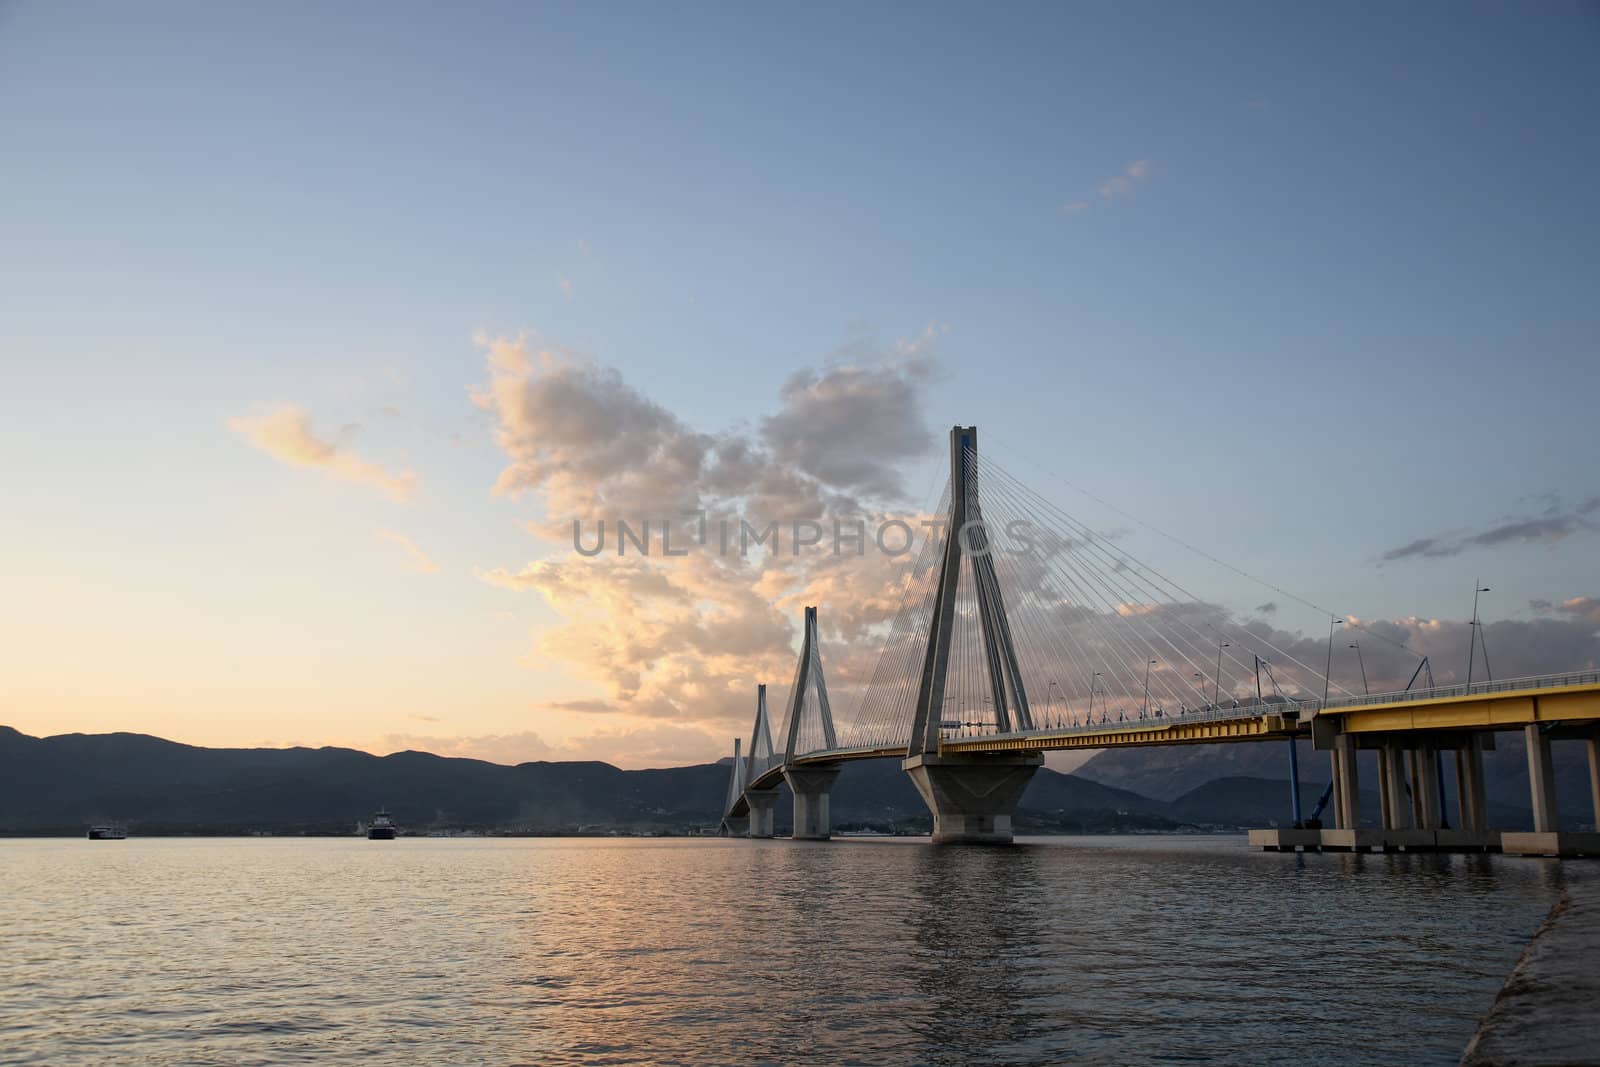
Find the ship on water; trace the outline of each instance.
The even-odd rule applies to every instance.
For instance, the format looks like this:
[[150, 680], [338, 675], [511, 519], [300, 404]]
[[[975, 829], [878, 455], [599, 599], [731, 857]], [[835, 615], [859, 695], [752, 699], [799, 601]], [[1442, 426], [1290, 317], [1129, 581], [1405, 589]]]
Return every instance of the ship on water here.
[[367, 828], [367, 836], [369, 840], [391, 840], [397, 837], [397, 828], [386, 808], [381, 808], [374, 816]]
[[119, 825], [112, 824], [92, 825], [87, 832], [87, 840], [124, 840], [128, 836], [125, 828]]

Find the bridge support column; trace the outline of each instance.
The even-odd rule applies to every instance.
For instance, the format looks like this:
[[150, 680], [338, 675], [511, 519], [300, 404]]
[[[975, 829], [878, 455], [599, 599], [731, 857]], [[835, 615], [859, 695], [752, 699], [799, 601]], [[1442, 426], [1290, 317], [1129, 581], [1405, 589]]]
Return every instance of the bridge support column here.
[[1417, 749], [1414, 755], [1413, 790], [1417, 829], [1436, 830], [1441, 827], [1442, 815], [1439, 800], [1439, 784], [1437, 750], [1433, 744], [1424, 744]]
[[1591, 790], [1592, 814], [1596, 831], [1600, 833], [1600, 729], [1596, 729], [1586, 740]]
[[774, 838], [774, 808], [779, 795], [779, 789], [770, 790], [747, 790], [745, 794], [749, 807], [748, 834], [749, 838]]
[[1524, 734], [1527, 751], [1533, 819], [1536, 833], [1557, 833], [1557, 816], [1550, 739], [1537, 722], [1524, 727]]
[[838, 763], [809, 765], [786, 765], [782, 771], [793, 795], [794, 811], [792, 838], [796, 840], [827, 840], [831, 837], [830, 800], [831, 789], [842, 768]]
[[750, 821], [748, 816], [724, 816], [719, 827], [719, 835], [727, 837], [749, 837], [749, 825]]
[[1486, 793], [1483, 770], [1482, 745], [1480, 739], [1473, 737], [1468, 745], [1458, 751], [1457, 756], [1459, 826], [1463, 829], [1478, 832], [1485, 832], [1488, 828]]
[[1387, 830], [1408, 829], [1410, 821], [1408, 817], [1404, 767], [1404, 753], [1398, 744], [1386, 741], [1379, 750], [1380, 794], [1383, 828]]
[[1333, 780], [1335, 790], [1334, 803], [1335, 825], [1342, 830], [1354, 830], [1359, 828], [1360, 820], [1359, 778], [1356, 748], [1353, 736], [1341, 735], [1334, 740], [1334, 749], [1331, 753]]
[[942, 756], [924, 753], [904, 760], [901, 767], [908, 773], [933, 816], [933, 842], [937, 844], [973, 844], [1010, 843], [1013, 839], [1012, 814], [1033, 774], [1043, 763], [1043, 753], [1022, 754]]

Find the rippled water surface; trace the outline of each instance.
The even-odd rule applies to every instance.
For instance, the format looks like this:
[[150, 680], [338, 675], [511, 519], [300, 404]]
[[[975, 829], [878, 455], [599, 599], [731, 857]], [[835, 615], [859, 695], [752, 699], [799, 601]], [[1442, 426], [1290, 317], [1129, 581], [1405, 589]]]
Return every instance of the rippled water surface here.
[[281, 1063], [285, 1062], [488, 1063], [1276, 1063], [1307, 1056], [1370, 1064], [1452, 1063], [1565, 878], [1594, 877], [1575, 864], [1484, 857], [1294, 856], [1250, 852], [1240, 838], [1055, 838], [1006, 849], [935, 848], [920, 840], [852, 840], [821, 844], [703, 840], [401, 839], [173, 839], [0, 841], [0, 1063]]

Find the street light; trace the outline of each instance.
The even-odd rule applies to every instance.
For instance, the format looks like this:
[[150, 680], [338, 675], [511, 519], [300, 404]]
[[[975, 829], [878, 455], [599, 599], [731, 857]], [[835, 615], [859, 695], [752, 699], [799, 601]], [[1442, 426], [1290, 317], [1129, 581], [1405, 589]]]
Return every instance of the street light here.
[[1157, 661], [1153, 659], [1148, 661], [1144, 675], [1143, 703], [1141, 717], [1147, 716], [1149, 709], [1149, 679], [1150, 667], [1154, 665]]
[[1093, 672], [1091, 683], [1090, 703], [1088, 716], [1091, 724], [1093, 720], [1094, 697], [1095, 690], [1102, 672]]
[[1325, 681], [1323, 702], [1324, 706], [1328, 700], [1331, 670], [1331, 654], [1334, 626], [1344, 624], [1345, 620], [1330, 617], [1325, 674]]
[[1361, 652], [1359, 642], [1355, 642], [1348, 646], [1356, 651], [1358, 656], [1358, 664], [1360, 665], [1364, 692], [1365, 695], [1370, 695], [1367, 679], [1364, 668], [1364, 659]]
[[1192, 677], [1199, 680], [1195, 687], [1198, 693], [1203, 696], [1203, 684], [1204, 678], [1202, 673], [1198, 672], [1193, 672]]
[[1220, 670], [1222, 654], [1222, 650], [1232, 646], [1227, 643], [1220, 643], [1218, 647], [1215, 679], [1214, 680], [1213, 705], [1219, 705], [1220, 679]]
[[[1058, 683], [1054, 680], [1050, 680], [1047, 689], [1047, 716], [1053, 716], [1053, 702], [1051, 698], [1052, 689], [1059, 688]], [[1060, 719], [1056, 719], [1056, 724], [1059, 726]]]
[[[1490, 591], [1489, 587], [1481, 587], [1475, 582], [1474, 604], [1469, 643], [1469, 663], [1467, 672], [1466, 683], [1470, 692], [1474, 663], [1474, 654], [1480, 639], [1478, 608], [1479, 593]], [[1486, 645], [1485, 648], [1485, 659], [1486, 671], [1489, 671]], [[1492, 670], [1489, 677], [1492, 681]]]

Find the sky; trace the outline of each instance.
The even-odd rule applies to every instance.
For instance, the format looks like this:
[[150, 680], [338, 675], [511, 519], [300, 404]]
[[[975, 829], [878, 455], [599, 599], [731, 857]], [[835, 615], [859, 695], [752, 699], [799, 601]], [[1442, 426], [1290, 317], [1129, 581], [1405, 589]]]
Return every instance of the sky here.
[[[599, 757], [631, 768], [715, 759], [748, 727], [754, 683], [789, 679], [803, 604], [820, 604], [824, 640], [846, 665], [867, 662], [890, 575], [883, 561], [723, 563], [575, 556], [570, 521], [678, 508], [914, 515], [934, 507], [950, 425], [978, 425], [983, 454], [1218, 606], [1315, 643], [1330, 611], [1387, 626], [1459, 671], [1475, 584], [1507, 671], [1581, 668], [1600, 655], [1600, 486], [1592, 417], [1600, 382], [1600, 209], [1592, 192], [1600, 158], [1600, 11], [1593, 4], [809, 6], [2, 3], [0, 18], [0, 721], [32, 734], [134, 730], [198, 744], [410, 747], [497, 760]], [[1149, 531], [1159, 528], [1302, 599], [1286, 598]]]

